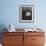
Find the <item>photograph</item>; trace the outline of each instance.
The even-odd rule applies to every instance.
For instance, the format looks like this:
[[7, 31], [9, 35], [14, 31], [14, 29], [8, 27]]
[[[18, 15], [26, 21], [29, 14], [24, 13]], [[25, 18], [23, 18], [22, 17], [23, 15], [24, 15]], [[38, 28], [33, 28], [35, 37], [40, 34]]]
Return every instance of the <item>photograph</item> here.
[[19, 9], [20, 11], [19, 10], [20, 16], [20, 22], [33, 22], [34, 20], [33, 21], [34, 12], [33, 14], [34, 10], [34, 6], [32, 5], [20, 5]]

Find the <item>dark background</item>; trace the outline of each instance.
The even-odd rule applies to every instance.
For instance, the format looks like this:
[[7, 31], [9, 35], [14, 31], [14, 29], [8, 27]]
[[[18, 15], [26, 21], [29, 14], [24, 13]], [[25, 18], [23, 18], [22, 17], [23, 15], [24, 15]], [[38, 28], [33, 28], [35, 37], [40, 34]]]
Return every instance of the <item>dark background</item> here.
[[[31, 7], [22, 7], [22, 20], [32, 20], [32, 9]], [[27, 11], [31, 12], [31, 15], [29, 16], [27, 16], [25, 15], [26, 11]]]

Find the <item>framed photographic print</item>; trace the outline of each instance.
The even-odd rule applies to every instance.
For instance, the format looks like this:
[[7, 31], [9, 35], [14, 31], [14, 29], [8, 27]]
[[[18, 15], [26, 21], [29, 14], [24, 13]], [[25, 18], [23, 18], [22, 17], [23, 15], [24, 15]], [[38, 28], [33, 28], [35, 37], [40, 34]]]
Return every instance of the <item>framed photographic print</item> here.
[[34, 5], [20, 5], [19, 8], [19, 14], [20, 16], [19, 15], [20, 22], [34, 22]]

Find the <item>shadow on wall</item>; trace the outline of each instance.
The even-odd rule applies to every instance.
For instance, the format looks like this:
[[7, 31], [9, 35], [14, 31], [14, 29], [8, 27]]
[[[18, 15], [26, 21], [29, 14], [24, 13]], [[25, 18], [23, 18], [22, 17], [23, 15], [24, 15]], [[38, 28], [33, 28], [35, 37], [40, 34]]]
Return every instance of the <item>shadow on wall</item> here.
[[0, 43], [2, 43], [2, 40], [3, 32], [7, 31], [3, 29], [6, 28], [4, 24], [0, 24]]

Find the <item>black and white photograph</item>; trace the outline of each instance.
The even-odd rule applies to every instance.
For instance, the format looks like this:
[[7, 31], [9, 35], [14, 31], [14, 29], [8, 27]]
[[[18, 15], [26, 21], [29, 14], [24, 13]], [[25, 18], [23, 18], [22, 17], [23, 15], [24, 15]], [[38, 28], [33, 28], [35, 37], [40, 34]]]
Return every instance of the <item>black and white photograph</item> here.
[[33, 22], [34, 20], [33, 21], [34, 17], [34, 5], [20, 5], [19, 9], [20, 11], [19, 10], [20, 14], [20, 22]]

